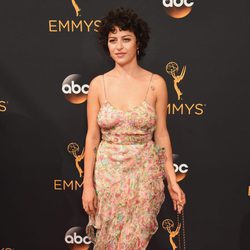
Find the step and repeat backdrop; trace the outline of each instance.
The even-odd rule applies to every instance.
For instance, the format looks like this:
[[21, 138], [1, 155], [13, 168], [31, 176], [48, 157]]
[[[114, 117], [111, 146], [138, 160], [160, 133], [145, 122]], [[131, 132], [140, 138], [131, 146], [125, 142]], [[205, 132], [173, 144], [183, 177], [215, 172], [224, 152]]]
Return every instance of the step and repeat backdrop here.
[[250, 227], [249, 187], [250, 183], [248, 132], [249, 98], [249, 64], [250, 20], [248, 12], [250, 5], [247, 1], [136, 0], [106, 0], [82, 0], [2, 1], [0, 11], [0, 31], [1, 35], [0, 44], [0, 180], [0, 250], [42, 250], [93, 249], [93, 244], [84, 232], [88, 217], [82, 207], [81, 199], [84, 170], [84, 146], [87, 127], [86, 112], [89, 84], [94, 77], [111, 69], [115, 65], [98, 44], [96, 29], [109, 10], [123, 7], [133, 8], [151, 27], [151, 37], [145, 56], [140, 63], [142, 67], [161, 75], [166, 80], [169, 97], [167, 123], [173, 148], [174, 166], [179, 183], [186, 193], [187, 199], [184, 215], [178, 219], [172, 205], [167, 189], [165, 201], [158, 216], [159, 229], [152, 238], [147, 249], [156, 250], [186, 249], [191, 250], [245, 250], [250, 249], [249, 233]]

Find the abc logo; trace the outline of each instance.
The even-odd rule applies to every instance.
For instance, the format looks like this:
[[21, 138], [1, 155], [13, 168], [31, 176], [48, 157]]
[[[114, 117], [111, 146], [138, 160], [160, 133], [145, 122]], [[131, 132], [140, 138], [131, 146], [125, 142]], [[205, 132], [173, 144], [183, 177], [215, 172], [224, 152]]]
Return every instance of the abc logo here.
[[183, 180], [186, 176], [189, 170], [189, 166], [185, 163], [183, 163], [183, 161], [179, 155], [175, 154], [173, 156], [174, 160], [174, 164], [173, 164], [177, 179], [177, 181], [179, 181]]
[[187, 16], [191, 11], [194, 4], [194, 2], [193, 1], [183, 0], [163, 0], [162, 3], [165, 8], [167, 14], [172, 17], [175, 18], [182, 18]]
[[1, 102], [0, 100], [0, 112], [4, 112], [8, 109], [7, 108], [6, 106], [7, 102], [2, 100]]
[[178, 173], [176, 172], [183, 173], [187, 173], [188, 171], [188, 165], [186, 164], [182, 164], [178, 165], [174, 163], [173, 165], [174, 165], [175, 172]]
[[184, 6], [189, 7], [193, 6], [194, 2], [190, 2], [190, 3], [186, 0], [163, 0], [163, 5], [166, 7], [180, 7]]
[[[89, 85], [85, 84], [81, 87], [81, 86], [77, 84], [72, 80], [71, 82], [71, 86], [70, 84], [65, 84], [62, 86], [62, 90], [64, 94], [80, 94], [81, 92], [85, 94], [89, 93], [88, 92]], [[87, 90], [84, 89], [86, 88]]]
[[88, 84], [82, 84], [82, 76], [78, 74], [72, 74], [65, 78], [65, 79], [62, 84], [62, 91], [66, 99], [70, 102], [74, 104], [80, 104], [86, 101], [87, 99], [87, 97], [89, 86]]
[[68, 244], [74, 244], [86, 246], [90, 244], [91, 242], [88, 237], [89, 236], [84, 236], [82, 235], [83, 229], [80, 227], [72, 227], [66, 232], [65, 237], [65, 242]]

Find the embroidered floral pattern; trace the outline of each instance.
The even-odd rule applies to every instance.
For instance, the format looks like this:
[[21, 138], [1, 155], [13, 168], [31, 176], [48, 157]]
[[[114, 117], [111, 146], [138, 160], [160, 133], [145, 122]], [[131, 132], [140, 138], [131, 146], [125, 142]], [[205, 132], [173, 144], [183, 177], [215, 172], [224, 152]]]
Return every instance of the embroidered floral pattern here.
[[86, 233], [94, 244], [94, 250], [116, 250], [119, 243], [122, 250], [141, 250], [146, 248], [152, 236], [158, 230], [158, 223], [156, 218], [165, 199], [164, 186], [164, 167], [166, 160], [165, 149], [156, 144], [152, 139], [156, 124], [156, 114], [154, 108], [145, 101], [129, 111], [122, 111], [112, 106], [109, 102], [105, 102], [100, 109], [97, 120], [102, 132], [102, 139], [97, 150], [94, 174], [94, 181], [98, 202], [97, 212], [95, 216], [89, 216], [89, 221], [86, 227]]

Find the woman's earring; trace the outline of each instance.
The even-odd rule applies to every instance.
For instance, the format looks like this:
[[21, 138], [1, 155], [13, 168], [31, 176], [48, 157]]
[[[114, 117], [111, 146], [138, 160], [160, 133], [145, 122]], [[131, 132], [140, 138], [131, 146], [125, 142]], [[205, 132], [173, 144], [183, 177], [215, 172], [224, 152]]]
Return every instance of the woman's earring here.
[[137, 48], [137, 55], [139, 55], [139, 48]]

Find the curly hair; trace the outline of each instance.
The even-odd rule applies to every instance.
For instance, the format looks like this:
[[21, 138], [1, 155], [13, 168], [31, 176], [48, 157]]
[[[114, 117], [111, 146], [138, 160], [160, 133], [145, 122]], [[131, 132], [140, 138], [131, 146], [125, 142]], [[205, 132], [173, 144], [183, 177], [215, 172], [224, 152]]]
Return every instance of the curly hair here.
[[117, 8], [119, 9], [109, 11], [106, 17], [101, 20], [101, 25], [97, 28], [98, 32], [98, 38], [99, 42], [106, 52], [108, 52], [108, 36], [109, 32], [115, 32], [115, 26], [119, 27], [122, 30], [129, 30], [135, 34], [138, 45], [139, 51], [139, 55], [136, 55], [139, 61], [145, 54], [145, 49], [147, 46], [150, 36], [149, 37], [150, 30], [149, 26], [145, 21], [138, 17], [138, 15], [131, 9], [124, 9], [123, 7]]

